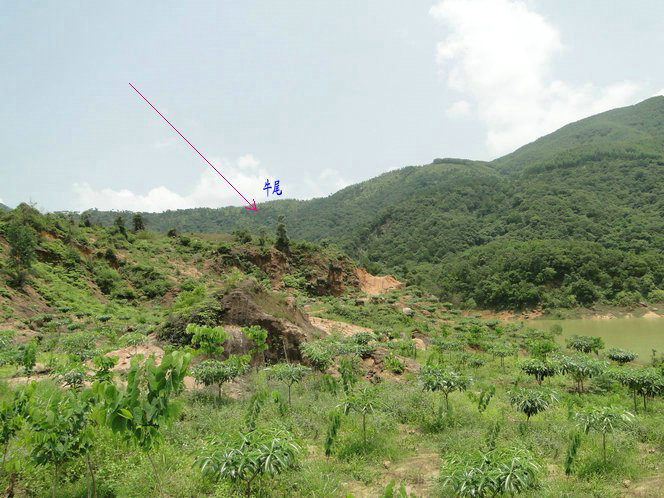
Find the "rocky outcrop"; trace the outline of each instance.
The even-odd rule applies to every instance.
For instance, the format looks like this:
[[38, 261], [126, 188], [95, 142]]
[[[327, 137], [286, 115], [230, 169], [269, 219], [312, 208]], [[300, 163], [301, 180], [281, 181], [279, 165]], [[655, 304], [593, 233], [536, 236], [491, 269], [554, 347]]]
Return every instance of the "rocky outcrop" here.
[[[268, 349], [265, 353], [265, 359], [269, 361], [285, 360], [294, 361], [301, 360], [299, 345], [303, 342], [312, 339], [321, 332], [310, 323], [307, 316], [297, 306], [293, 298], [286, 298], [279, 294], [267, 291], [254, 280], [247, 280], [242, 285], [223, 294], [218, 294], [195, 308], [169, 316], [166, 323], [159, 332], [160, 339], [179, 344], [189, 344], [191, 339], [186, 332], [187, 323], [193, 323], [210, 326], [229, 325], [240, 327], [259, 325], [268, 331]], [[229, 327], [231, 337], [225, 346], [227, 353], [243, 354], [251, 347], [239, 328]]]

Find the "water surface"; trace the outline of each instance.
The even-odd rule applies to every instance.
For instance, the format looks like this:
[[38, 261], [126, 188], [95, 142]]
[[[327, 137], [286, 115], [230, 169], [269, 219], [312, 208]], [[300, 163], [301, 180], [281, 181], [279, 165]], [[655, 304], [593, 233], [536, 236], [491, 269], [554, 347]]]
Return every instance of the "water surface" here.
[[547, 330], [554, 324], [559, 324], [564, 330], [559, 340], [563, 345], [566, 338], [575, 334], [580, 335], [598, 336], [603, 339], [607, 348], [616, 347], [627, 349], [639, 354], [638, 363], [649, 363], [653, 349], [657, 350], [657, 356], [664, 354], [664, 317], [659, 318], [626, 318], [604, 319], [577, 319], [555, 320], [534, 320], [526, 323], [527, 326]]

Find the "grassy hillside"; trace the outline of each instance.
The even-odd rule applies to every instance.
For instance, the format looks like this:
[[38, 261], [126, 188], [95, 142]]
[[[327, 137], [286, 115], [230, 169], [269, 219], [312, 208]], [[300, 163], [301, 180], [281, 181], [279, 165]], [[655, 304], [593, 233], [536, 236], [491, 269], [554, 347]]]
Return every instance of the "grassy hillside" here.
[[[444, 159], [425, 166], [403, 168], [342, 190], [326, 198], [303, 201], [276, 201], [262, 204], [258, 212], [249, 214], [238, 208], [184, 210], [144, 215], [147, 225], [155, 230], [230, 231], [242, 226], [257, 234], [261, 229], [272, 231], [282, 215], [293, 236], [314, 242], [329, 241], [341, 247], [374, 272], [387, 271], [437, 292], [444, 299], [490, 307], [588, 305], [598, 301], [621, 303], [660, 299], [663, 287], [664, 202], [664, 97], [654, 97], [634, 106], [613, 110], [573, 123], [491, 163]], [[460, 276], [467, 252], [505, 259], [492, 261], [491, 268], [510, 266], [511, 254], [523, 254], [518, 260], [528, 259], [523, 242], [541, 240], [555, 252], [565, 252], [573, 241], [596, 250], [579, 252], [588, 254], [586, 262], [580, 259], [553, 274], [544, 260], [537, 263], [537, 268], [517, 268], [507, 280], [509, 299], [488, 298], [479, 283]], [[602, 266], [608, 261], [605, 250], [621, 253], [617, 270]], [[91, 212], [92, 219], [109, 225], [117, 213]], [[573, 292], [572, 287], [589, 287], [588, 292]], [[501, 245], [501, 252], [490, 248], [486, 244]], [[496, 272], [484, 276], [505, 278]], [[627, 280], [609, 276], [612, 271]], [[591, 270], [577, 271], [586, 264]]]
[[[251, 240], [247, 233], [188, 235], [75, 224], [66, 215], [42, 215], [24, 204], [0, 217], [0, 433], [4, 447], [0, 486], [7, 497], [142, 497], [425, 496], [623, 497], [628, 486], [635, 496], [657, 496], [663, 482], [659, 470], [664, 449], [664, 360], [658, 357], [636, 358], [628, 351], [607, 349], [594, 338], [578, 338], [564, 345], [555, 327], [543, 331], [515, 321], [482, 320], [411, 286], [368, 297], [357, 289], [353, 262], [333, 248], [285, 240], [267, 237]], [[554, 267], [588, 260], [597, 247], [568, 246], [563, 254], [550, 253], [550, 243], [517, 248], [517, 253], [545, 259]], [[506, 247], [497, 240], [469, 251], [468, 271], [495, 273]], [[616, 268], [622, 253], [616, 251], [601, 265]], [[15, 276], [19, 259], [27, 261], [21, 286]], [[491, 249], [488, 267], [478, 250]]]

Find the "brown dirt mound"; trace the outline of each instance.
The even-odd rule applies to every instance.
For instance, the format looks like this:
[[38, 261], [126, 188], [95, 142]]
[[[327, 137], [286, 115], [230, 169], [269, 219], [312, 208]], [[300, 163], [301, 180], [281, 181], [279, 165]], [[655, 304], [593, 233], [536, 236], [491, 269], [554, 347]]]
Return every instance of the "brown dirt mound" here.
[[372, 333], [372, 329], [337, 321], [317, 317], [313, 316], [309, 316], [310, 323], [315, 327], [322, 330], [330, 335], [335, 332], [339, 332], [342, 336], [347, 337], [363, 332], [367, 332]]
[[390, 275], [384, 276], [374, 276], [370, 274], [365, 270], [361, 268], [356, 268], [356, 275], [359, 281], [360, 289], [368, 295], [378, 295], [389, 291], [390, 290], [403, 288], [404, 284], [400, 282]]

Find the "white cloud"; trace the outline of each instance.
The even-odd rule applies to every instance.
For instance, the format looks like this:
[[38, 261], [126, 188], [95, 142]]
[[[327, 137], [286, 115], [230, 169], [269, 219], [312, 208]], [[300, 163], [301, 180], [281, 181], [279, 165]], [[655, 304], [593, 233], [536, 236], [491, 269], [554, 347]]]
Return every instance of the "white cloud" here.
[[[240, 196], [211, 168], [207, 168], [201, 175], [191, 192], [184, 194], [177, 193], [164, 186], [154, 187], [144, 194], [136, 193], [126, 189], [116, 190], [108, 188], [95, 189], [87, 183], [74, 183], [73, 188], [76, 196], [74, 209], [83, 210], [95, 207], [102, 210], [125, 210], [151, 212], [199, 207], [217, 207], [246, 205]], [[210, 162], [250, 201], [255, 199], [260, 208], [260, 203], [265, 201], [286, 198], [295, 198], [304, 199], [319, 196], [327, 195], [350, 184], [341, 178], [336, 170], [327, 169], [315, 176], [305, 176], [300, 183], [289, 184], [282, 181], [280, 188], [285, 194], [277, 198], [271, 194], [268, 199], [263, 188], [267, 178], [273, 186], [274, 180], [279, 178], [261, 166], [259, 161], [249, 153], [233, 161], [211, 157]]]
[[308, 175], [304, 178], [303, 185], [297, 190], [303, 190], [303, 195], [298, 198], [307, 199], [315, 197], [320, 197], [328, 195], [344, 188], [351, 183], [341, 177], [338, 171], [333, 169], [328, 168], [320, 172], [314, 176]]
[[446, 111], [449, 116], [454, 117], [468, 117], [472, 115], [471, 105], [468, 101], [464, 100], [460, 100], [451, 105]]
[[662, 89], [655, 93], [653, 96], [664, 96], [664, 88], [662, 88]]
[[[633, 102], [640, 89], [639, 85], [626, 81], [603, 87], [597, 87], [591, 84], [572, 85], [554, 78], [550, 75], [554, 58], [565, 49], [557, 29], [542, 16], [529, 8], [526, 2], [518, 0], [444, 0], [431, 8], [430, 14], [449, 28], [448, 37], [437, 46], [438, 61], [450, 87], [471, 99], [475, 110], [474, 115], [487, 125], [487, 145], [492, 154], [506, 153], [563, 125], [589, 115]], [[471, 109], [458, 101], [447, 112], [452, 115]]]

